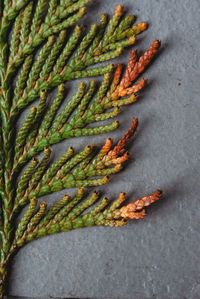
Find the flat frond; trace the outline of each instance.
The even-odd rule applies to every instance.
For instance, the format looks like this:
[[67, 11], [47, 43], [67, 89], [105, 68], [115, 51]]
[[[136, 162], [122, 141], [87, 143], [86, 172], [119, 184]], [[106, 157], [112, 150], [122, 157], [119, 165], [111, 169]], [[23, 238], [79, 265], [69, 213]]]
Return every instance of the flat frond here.
[[[49, 90], [64, 82], [75, 79], [102, 75], [109, 70], [103, 67], [87, 68], [93, 65], [115, 58], [120, 55], [123, 49], [134, 44], [137, 35], [144, 31], [147, 27], [146, 23], [140, 23], [133, 26], [134, 18], [124, 16], [122, 6], [117, 6], [113, 17], [109, 20], [107, 16], [102, 16], [101, 23], [92, 25], [88, 32], [84, 34], [81, 26], [75, 26], [70, 38], [66, 41], [67, 28], [76, 24], [77, 18], [81, 18], [85, 10], [86, 1], [79, 1], [66, 8], [66, 14], [60, 13], [63, 9], [58, 6], [56, 10], [56, 15], [48, 18], [48, 8], [46, 14], [45, 23], [37, 24], [42, 17], [41, 9], [45, 6], [45, 1], [39, 1], [34, 13], [31, 28], [28, 21], [26, 31], [21, 18], [29, 21], [31, 14], [31, 3], [25, 8], [16, 19], [11, 44], [14, 44], [14, 60], [11, 54], [7, 68], [7, 77], [12, 76], [21, 63], [22, 65], [25, 58], [34, 54], [35, 50], [42, 45], [30, 71], [27, 82], [22, 95], [17, 100], [15, 99], [12, 109], [12, 115], [18, 114], [20, 110], [25, 108], [28, 104], [38, 98], [41, 90]], [[23, 42], [19, 43], [22, 38]], [[20, 43], [20, 47], [16, 46]], [[25, 32], [22, 32], [22, 27]], [[21, 85], [19, 80], [18, 85]]]
[[[138, 119], [133, 119], [131, 127], [125, 135], [120, 139], [116, 145], [112, 148], [112, 141], [110, 138], [106, 141], [104, 146], [96, 154], [95, 146], [87, 146], [85, 149], [78, 153], [74, 153], [74, 150], [71, 148], [56, 161], [47, 169], [49, 164], [51, 151], [49, 149], [45, 149], [44, 156], [40, 162], [37, 160], [32, 160], [20, 179], [17, 191], [17, 196], [13, 210], [13, 214], [17, 213], [22, 208], [33, 198], [38, 198], [42, 196], [70, 188], [98, 186], [108, 183], [110, 176], [121, 171], [122, 166], [129, 156], [126, 151], [126, 147], [129, 141], [136, 131], [138, 123]], [[110, 144], [109, 151], [107, 149]]]
[[[100, 193], [95, 192], [86, 197], [84, 189], [79, 189], [75, 197], [71, 198], [67, 195], [62, 199], [56, 202], [51, 206], [47, 207], [45, 203], [41, 203], [39, 208], [36, 209], [34, 200], [32, 200], [27, 210], [19, 223], [13, 247], [20, 247], [26, 243], [39, 238], [56, 233], [69, 231], [78, 228], [93, 226], [101, 226], [120, 227], [126, 225], [128, 220], [139, 220], [144, 218], [146, 214], [146, 208], [160, 199], [163, 193], [159, 190], [147, 196], [138, 199], [125, 205], [126, 197], [126, 193], [120, 193], [117, 199], [113, 201], [109, 201], [107, 197], [100, 199]], [[41, 221], [41, 215], [45, 215]]]
[[[111, 64], [107, 62], [121, 55], [124, 49], [135, 44], [138, 36], [149, 27], [145, 22], [135, 23], [135, 17], [126, 14], [122, 5], [117, 6], [112, 16], [102, 15], [98, 24], [90, 24], [85, 29], [81, 22], [86, 13], [90, 0], [2, 0], [0, 4], [0, 200], [0, 299], [5, 296], [5, 283], [11, 257], [26, 243], [44, 236], [88, 226], [108, 226], [117, 227], [125, 225], [129, 219], [144, 219], [146, 207], [160, 199], [161, 190], [125, 205], [126, 194], [122, 192], [115, 201], [109, 201], [107, 197], [102, 198], [98, 191], [88, 192], [88, 187], [97, 187], [108, 183], [113, 175], [120, 171], [129, 157], [126, 146], [135, 133], [138, 125], [138, 119], [134, 118], [129, 129], [115, 145], [110, 137], [105, 142], [103, 146], [89, 145], [76, 151], [70, 144], [60, 157], [53, 158], [54, 145], [68, 139], [98, 135], [110, 132], [119, 127], [119, 123], [115, 118], [121, 113], [121, 107], [132, 104], [138, 99], [138, 93], [146, 86], [146, 80], [140, 77], [156, 55], [161, 44], [156, 39], [147, 50], [138, 58], [136, 51], [132, 50], [127, 66]], [[66, 195], [52, 204], [40, 198], [70, 188], [75, 189], [75, 196]], [[93, 80], [82, 82], [72, 96], [69, 96], [69, 81], [104, 76], [99, 83]], [[21, 118], [21, 113], [25, 110], [25, 115]]]
[[[81, 83], [77, 92], [67, 103], [64, 109], [59, 114], [55, 115], [64, 97], [58, 95], [54, 100], [46, 116], [40, 108], [41, 113], [36, 113], [44, 117], [40, 128], [38, 128], [38, 136], [33, 139], [32, 135], [27, 139], [27, 143], [22, 154], [15, 162], [15, 168], [17, 169], [29, 160], [36, 154], [43, 150], [44, 148], [60, 142], [63, 140], [74, 137], [97, 135], [111, 131], [117, 128], [119, 123], [115, 121], [107, 124], [94, 127], [90, 127], [91, 124], [109, 119], [111, 119], [120, 113], [119, 107], [134, 103], [137, 99], [138, 92], [145, 87], [145, 80], [141, 79], [137, 83], [136, 81], [157, 53], [160, 46], [160, 41], [154, 41], [150, 47], [140, 58], [136, 59], [136, 53], [132, 51], [128, 65], [123, 74], [123, 68], [120, 66], [116, 66], [115, 71], [106, 74], [99, 88], [96, 88], [94, 81], [90, 81], [88, 87], [85, 83]], [[54, 112], [54, 105], [58, 102], [59, 103], [52, 118], [50, 126], [43, 132], [43, 127], [47, 121], [48, 115], [52, 113], [51, 108]], [[39, 127], [39, 121], [37, 116], [34, 121]], [[25, 122], [29, 121], [29, 116], [28, 116]], [[63, 84], [60, 88], [64, 89]]]

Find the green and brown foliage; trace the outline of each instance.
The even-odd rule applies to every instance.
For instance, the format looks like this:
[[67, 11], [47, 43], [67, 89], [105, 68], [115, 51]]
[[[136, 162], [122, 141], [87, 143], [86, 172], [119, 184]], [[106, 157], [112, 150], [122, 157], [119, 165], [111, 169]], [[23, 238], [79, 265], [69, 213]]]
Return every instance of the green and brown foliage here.
[[[145, 208], [159, 199], [162, 191], [158, 191], [128, 204], [124, 204], [126, 197], [124, 192], [114, 201], [110, 202], [106, 197], [102, 198], [98, 192], [88, 193], [86, 187], [96, 187], [108, 183], [112, 175], [119, 172], [129, 156], [126, 150], [127, 144], [137, 129], [138, 121], [135, 117], [129, 130], [115, 145], [110, 137], [101, 148], [90, 145], [77, 152], [70, 145], [64, 154], [55, 161], [51, 157], [51, 146], [64, 140], [68, 139], [101, 134], [111, 132], [119, 126], [119, 122], [110, 120], [120, 114], [120, 107], [132, 104], [137, 100], [138, 92], [145, 87], [145, 79], [138, 79], [157, 53], [161, 43], [156, 40], [144, 54], [138, 57], [136, 51], [132, 51], [126, 69], [122, 65], [100, 64], [119, 56], [126, 47], [134, 45], [138, 35], [147, 29], [147, 23], [134, 24], [134, 17], [125, 15], [123, 7], [118, 4], [112, 17], [102, 15], [99, 23], [91, 25], [88, 29], [78, 24], [85, 14], [89, 0], [2, 0], [0, 4], [0, 169], [0, 234], [1, 238], [0, 257], [0, 298], [4, 296], [8, 266], [13, 255], [25, 244], [41, 237], [60, 232], [88, 226], [121, 226], [126, 224], [129, 219], [142, 219], [145, 215]], [[81, 83], [72, 97], [67, 100], [64, 109], [59, 109], [66, 98], [65, 83], [76, 79], [93, 77], [104, 76], [100, 85], [93, 80]], [[40, 197], [69, 188], [76, 188], [76, 194], [71, 197], [67, 195], [51, 204], [40, 200]], [[17, 129], [18, 121], [23, 110], [27, 112], [23, 124]], [[50, 93], [54, 89], [54, 98], [50, 101]]]

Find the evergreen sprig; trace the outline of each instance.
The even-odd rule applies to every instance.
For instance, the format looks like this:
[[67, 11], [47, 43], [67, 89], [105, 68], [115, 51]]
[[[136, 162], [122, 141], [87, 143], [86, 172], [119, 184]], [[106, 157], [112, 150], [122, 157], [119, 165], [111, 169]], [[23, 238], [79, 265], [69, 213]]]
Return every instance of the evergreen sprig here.
[[[137, 100], [139, 91], [145, 87], [146, 81], [139, 78], [158, 52], [161, 43], [156, 39], [145, 53], [138, 57], [136, 51], [132, 51], [126, 69], [122, 65], [100, 64], [119, 56], [126, 47], [134, 45], [138, 35], [147, 29], [147, 23], [135, 23], [135, 17], [125, 15], [122, 4], [117, 6], [112, 17], [103, 14], [99, 22], [86, 29], [79, 22], [86, 13], [89, 0], [15, 0], [2, 0], [0, 6], [0, 170], [0, 298], [4, 297], [6, 280], [9, 264], [14, 254], [28, 242], [51, 234], [89, 226], [112, 226], [117, 227], [125, 225], [129, 219], [142, 219], [145, 215], [145, 208], [161, 198], [161, 191], [157, 191], [148, 196], [124, 205], [126, 197], [124, 192], [114, 201], [109, 201], [106, 197], [102, 198], [98, 192], [88, 193], [86, 187], [97, 187], [108, 183], [112, 175], [118, 173], [129, 157], [126, 147], [129, 141], [135, 133], [138, 125], [138, 120], [134, 117], [130, 129], [114, 146], [112, 138], [108, 138], [101, 148], [91, 144], [78, 152], [70, 146], [58, 160], [53, 160], [51, 146], [69, 138], [97, 135], [110, 132], [118, 128], [120, 122], [113, 120], [120, 112], [120, 108], [133, 103]], [[66, 97], [66, 82], [77, 79], [94, 77], [103, 75], [102, 83], [98, 84], [93, 80], [81, 83], [74, 94], [61, 109]], [[43, 196], [69, 188], [76, 188], [76, 194], [72, 196], [66, 195], [52, 204], [39, 200]], [[22, 124], [18, 127], [18, 121], [23, 110], [28, 111]]]

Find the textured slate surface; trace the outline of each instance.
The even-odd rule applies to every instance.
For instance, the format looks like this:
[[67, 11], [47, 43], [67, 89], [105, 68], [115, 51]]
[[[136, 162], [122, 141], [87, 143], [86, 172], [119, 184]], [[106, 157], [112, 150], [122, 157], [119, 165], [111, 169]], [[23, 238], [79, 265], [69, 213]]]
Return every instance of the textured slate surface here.
[[[139, 48], [144, 49], [154, 37], [163, 40], [163, 49], [159, 57], [146, 75], [150, 80], [149, 86], [143, 94], [137, 104], [123, 113], [121, 117], [122, 124], [121, 133], [128, 127], [132, 115], [138, 116], [140, 120], [140, 128], [134, 143], [130, 150], [134, 158], [124, 172], [114, 178], [109, 187], [103, 189], [112, 196], [123, 190], [135, 197], [143, 195], [159, 187], [163, 189], [165, 193], [164, 199], [149, 210], [148, 216], [144, 221], [130, 224], [127, 228], [115, 229], [93, 228], [50, 237], [31, 244], [22, 250], [15, 258], [12, 269], [10, 295], [17, 296], [50, 298], [55, 297], [70, 298], [151, 299], [155, 298], [162, 299], [200, 299], [200, 238], [199, 185], [200, 169], [199, 160], [200, 146], [199, 142], [200, 134], [200, 56], [199, 52], [200, 44], [199, 34], [200, 26], [200, 20], [199, 16], [200, 4], [199, 0], [161, 0], [123, 0], [130, 11], [139, 16], [139, 20], [145, 20], [150, 21], [151, 25], [149, 32], [145, 33], [138, 44]], [[111, 1], [95, 1], [90, 14], [95, 16], [103, 11], [111, 11], [119, 0]], [[58, 153], [64, 151], [66, 143], [56, 147]], [[79, 139], [77, 146], [82, 144]], [[84, 138], [83, 143], [89, 143]], [[105, 137], [96, 139], [100, 141]]]

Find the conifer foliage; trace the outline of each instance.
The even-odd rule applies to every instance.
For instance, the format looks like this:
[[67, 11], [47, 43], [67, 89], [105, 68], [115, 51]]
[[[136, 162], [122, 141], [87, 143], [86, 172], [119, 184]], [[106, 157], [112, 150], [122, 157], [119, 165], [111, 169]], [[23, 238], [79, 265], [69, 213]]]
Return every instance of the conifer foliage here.
[[[144, 54], [138, 57], [135, 50], [131, 51], [130, 58], [126, 66], [103, 63], [119, 56], [126, 47], [134, 45], [138, 35], [147, 29], [147, 23], [135, 23], [134, 17], [125, 14], [122, 6], [118, 4], [112, 17], [102, 15], [99, 24], [93, 24], [88, 28], [84, 28], [81, 21], [85, 14], [89, 0], [1, 0], [0, 5], [0, 201], [0, 298], [4, 298], [8, 268], [14, 254], [28, 242], [52, 234], [90, 226], [124, 226], [129, 219], [142, 219], [145, 215], [145, 208], [161, 198], [161, 190], [125, 205], [126, 194], [122, 192], [115, 201], [109, 201], [107, 197], [102, 198], [98, 192], [87, 191], [87, 187], [96, 187], [108, 183], [112, 175], [119, 172], [129, 157], [126, 147], [129, 141], [134, 135], [139, 121], [134, 117], [130, 128], [118, 142], [114, 143], [109, 137], [100, 148], [90, 144], [79, 152], [70, 147], [73, 138], [96, 135], [110, 132], [118, 128], [120, 122], [111, 120], [120, 113], [120, 107], [132, 104], [137, 100], [138, 92], [145, 87], [146, 80], [139, 78], [159, 50], [160, 42], [155, 40]], [[66, 88], [73, 79], [102, 76], [100, 85], [91, 80], [80, 83], [75, 93], [66, 100]], [[74, 196], [66, 195], [53, 203], [42, 201], [40, 197], [69, 188], [77, 190]], [[56, 160], [52, 158], [51, 146], [70, 138], [66, 152]], [[26, 115], [24, 122], [18, 126], [18, 120], [25, 109]]]

